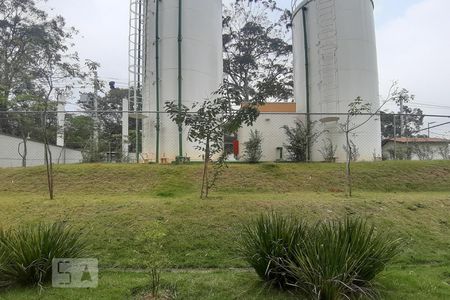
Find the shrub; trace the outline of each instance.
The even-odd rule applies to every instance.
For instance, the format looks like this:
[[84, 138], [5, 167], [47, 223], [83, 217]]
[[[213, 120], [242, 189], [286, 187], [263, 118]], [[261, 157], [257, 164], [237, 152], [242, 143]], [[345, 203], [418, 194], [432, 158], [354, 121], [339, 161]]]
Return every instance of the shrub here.
[[386, 234], [377, 232], [374, 227], [359, 219], [347, 219], [342, 221], [318, 223], [311, 227], [298, 222], [293, 218], [273, 214], [259, 219], [252, 225], [248, 226], [244, 236], [245, 257], [263, 280], [282, 288], [294, 288], [308, 297], [316, 299], [334, 299], [357, 298], [361, 296], [373, 297], [377, 295], [372, 281], [385, 267], [399, 251], [400, 242]]
[[31, 226], [24, 226], [14, 230], [4, 231], [0, 231], [0, 287], [6, 287], [14, 285], [30, 285], [41, 286], [51, 279], [52, 258], [77, 258], [84, 252], [85, 244], [81, 239], [79, 233], [74, 231], [69, 227], [61, 223], [56, 223], [48, 225], [42, 224]]
[[387, 235], [375, 232], [374, 227], [359, 219], [347, 219], [343, 221], [320, 224], [316, 232], [295, 250], [295, 254], [284, 263], [287, 273], [294, 277], [298, 288], [310, 297], [320, 299], [342, 299], [362, 296], [369, 297], [376, 297], [376, 290], [372, 283], [377, 274], [383, 271], [387, 263], [398, 253], [399, 245], [398, 240], [393, 239]]
[[309, 159], [308, 156], [308, 147], [312, 147], [320, 136], [322, 132], [315, 131], [314, 128], [317, 123], [311, 122], [308, 126], [300, 120], [295, 120], [295, 127], [284, 126], [282, 127], [287, 137], [287, 144], [284, 145], [288, 153], [290, 160], [294, 162], [305, 162]]
[[242, 252], [245, 259], [255, 270], [259, 277], [270, 285], [280, 288], [285, 288], [294, 283], [284, 269], [281, 263], [293, 256], [296, 245], [306, 237], [306, 226], [293, 217], [287, 218], [273, 212], [272, 214], [260, 216], [254, 223], [244, 226], [242, 240]]
[[261, 133], [257, 130], [255, 131], [251, 130], [250, 133], [250, 137], [248, 141], [244, 143], [245, 147], [244, 157], [247, 162], [252, 163], [257, 163], [261, 160], [262, 156], [262, 143], [263, 139]]
[[322, 142], [324, 143], [319, 151], [323, 157], [325, 162], [335, 162], [336, 158], [336, 156], [337, 146], [333, 144], [332, 140], [330, 139], [328, 139]]

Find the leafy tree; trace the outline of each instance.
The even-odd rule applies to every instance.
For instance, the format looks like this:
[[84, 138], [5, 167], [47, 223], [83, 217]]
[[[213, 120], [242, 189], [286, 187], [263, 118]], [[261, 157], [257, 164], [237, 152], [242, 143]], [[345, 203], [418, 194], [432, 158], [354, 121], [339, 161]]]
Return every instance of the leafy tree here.
[[[37, 87], [36, 78], [42, 78], [42, 68], [45, 64], [49, 68], [45, 55], [50, 49], [54, 52], [55, 56], [60, 56], [68, 50], [66, 42], [72, 37], [74, 30], [66, 28], [64, 19], [60, 16], [50, 18], [47, 13], [37, 7], [36, 3], [41, 1], [27, 0], [2, 0], [0, 3], [0, 114], [6, 115], [6, 111], [10, 108], [12, 98], [23, 93], [24, 86], [28, 90], [30, 86]], [[11, 123], [11, 118], [5, 117], [0, 118], [0, 131], [11, 133], [14, 129]]]
[[[97, 108], [100, 112], [98, 115], [99, 124], [97, 124], [98, 136], [98, 148], [97, 150], [92, 147], [85, 148], [87, 161], [93, 162], [102, 160], [105, 156], [101, 153], [112, 152], [116, 153], [115, 159], [119, 162], [122, 149], [122, 111], [123, 99], [128, 98], [128, 89], [122, 89], [114, 88], [105, 93], [103, 90], [103, 84], [99, 83], [100, 90], [104, 95], [97, 98]], [[93, 101], [94, 94], [88, 93], [88, 102], [80, 102], [79, 104], [84, 111], [91, 112], [91, 119], [93, 123], [95, 109]], [[90, 133], [88, 140], [84, 139], [84, 145], [92, 145], [94, 141], [93, 133], [95, 128], [94, 123], [93, 126], [88, 132]], [[129, 127], [134, 129], [135, 125], [134, 120], [129, 120]], [[134, 146], [134, 142], [130, 144]]]
[[[403, 88], [395, 91], [395, 92], [392, 96], [392, 100], [396, 103], [399, 108], [403, 104], [403, 112], [404, 116], [400, 116], [396, 115], [395, 116], [396, 112], [381, 112], [382, 135], [386, 138], [394, 137], [394, 133], [398, 136], [402, 136], [403, 131], [403, 137], [410, 137], [414, 136], [417, 131], [422, 127], [424, 119], [423, 112], [420, 108], [412, 108], [406, 105], [407, 104], [413, 102], [415, 98], [408, 90]], [[403, 118], [403, 127], [401, 121]]]
[[261, 134], [258, 130], [253, 131], [252, 129], [250, 132], [250, 137], [248, 141], [244, 143], [245, 147], [244, 157], [247, 162], [252, 163], [257, 163], [261, 160], [262, 156], [262, 144], [263, 138]]
[[[70, 53], [70, 41], [76, 31], [72, 28], [67, 28], [63, 17], [59, 16], [51, 18], [43, 11], [37, 8], [36, 1], [30, 0], [5, 0], [0, 2], [0, 95], [1, 101], [0, 110], [7, 111], [12, 103], [21, 103], [21, 96], [31, 97], [42, 112], [42, 121], [40, 125], [42, 132], [42, 141], [44, 145], [44, 157], [47, 173], [47, 179], [50, 198], [53, 199], [53, 173], [52, 154], [49, 146], [56, 134], [52, 130], [52, 125], [55, 103], [59, 93], [69, 90], [76, 80], [83, 78], [83, 74], [80, 70], [76, 53]], [[24, 122], [19, 122], [14, 118], [7, 118], [2, 120], [1, 131], [13, 132], [12, 124], [24, 125]]]
[[[230, 98], [226, 95], [222, 94], [223, 90], [219, 89], [213, 96], [214, 100], [207, 100], [200, 104], [194, 104], [192, 108], [182, 106], [180, 110], [177, 104], [171, 102], [167, 102], [165, 107], [171, 118], [176, 124], [185, 126], [189, 128], [188, 140], [195, 143], [198, 150], [203, 152], [204, 160], [204, 164], [202, 180], [201, 198], [207, 198], [209, 194], [210, 189], [214, 187], [221, 172], [225, 166], [226, 154], [224, 150], [224, 137], [234, 133], [244, 124], [250, 127], [256, 119], [259, 113], [254, 106], [248, 105], [235, 110], [230, 107]], [[211, 163], [213, 166], [211, 171]]]
[[287, 137], [288, 142], [284, 146], [288, 153], [290, 160], [294, 162], [306, 162], [308, 159], [308, 147], [312, 146], [317, 140], [320, 136], [322, 132], [315, 131], [314, 128], [315, 123], [311, 123], [310, 126], [306, 126], [300, 119], [296, 119], [294, 127], [290, 127], [286, 125], [282, 127], [284, 130]]
[[[251, 103], [263, 104], [267, 101], [285, 101], [291, 99], [293, 94], [292, 46], [285, 39], [286, 23], [275, 1], [264, 1], [238, 0], [227, 6], [224, 12], [223, 27], [224, 73], [225, 73], [224, 86], [228, 94], [232, 95], [236, 104]], [[279, 20], [273, 20], [273, 12], [280, 12]]]

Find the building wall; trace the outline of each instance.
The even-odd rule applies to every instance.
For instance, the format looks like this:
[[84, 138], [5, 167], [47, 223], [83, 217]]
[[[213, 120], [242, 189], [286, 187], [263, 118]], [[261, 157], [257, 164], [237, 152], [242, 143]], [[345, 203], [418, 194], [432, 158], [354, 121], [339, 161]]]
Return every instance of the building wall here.
[[287, 141], [285, 133], [282, 127], [286, 125], [292, 128], [295, 124], [295, 120], [299, 118], [299, 116], [294, 114], [272, 114], [269, 113], [265, 114], [261, 114], [252, 127], [244, 127], [239, 130], [238, 135], [240, 154], [240, 158], [242, 161], [245, 148], [245, 142], [249, 140], [251, 130], [257, 130], [261, 133], [263, 138], [262, 147], [263, 154], [262, 161], [275, 161], [279, 159], [279, 153], [277, 153], [277, 147], [283, 147], [283, 159], [288, 161], [288, 155], [284, 145]]
[[[412, 151], [415, 145], [414, 143], [407, 144], [403, 143], [398, 143], [394, 147], [394, 142], [390, 141], [383, 145], [383, 158], [389, 160], [394, 160], [393, 154], [395, 147], [397, 152], [397, 159], [402, 159], [406, 160], [406, 156], [405, 154], [409, 151], [411, 151], [411, 160], [420, 160], [419, 156]], [[446, 145], [445, 143], [420, 143], [419, 146], [422, 147], [428, 147], [432, 153], [432, 160], [442, 160], [443, 158], [440, 153], [439, 148]]]
[[[22, 147], [22, 139], [4, 135], [0, 135], [0, 168], [17, 167], [22, 167], [22, 158], [18, 152], [19, 146]], [[50, 146], [54, 164], [70, 164], [81, 163], [83, 159], [81, 151], [69, 149], [63, 149], [62, 147]], [[27, 141], [27, 148], [28, 152], [27, 159], [27, 166], [37, 166], [44, 165], [44, 144], [32, 141]]]

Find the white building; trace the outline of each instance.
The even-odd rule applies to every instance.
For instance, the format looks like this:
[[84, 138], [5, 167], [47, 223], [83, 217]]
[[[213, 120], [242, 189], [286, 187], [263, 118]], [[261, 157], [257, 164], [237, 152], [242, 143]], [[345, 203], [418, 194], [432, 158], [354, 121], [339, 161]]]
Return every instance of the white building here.
[[403, 160], [445, 160], [450, 159], [450, 140], [438, 138], [391, 138], [383, 140], [383, 158], [387, 160], [396, 160], [394, 159]]
[[[24, 152], [23, 140], [21, 138], [0, 134], [0, 168], [17, 167], [21, 167], [23, 160], [21, 156]], [[58, 164], [73, 164], [80, 163], [84, 160], [81, 151], [50, 145], [50, 150], [52, 154], [53, 163]], [[45, 165], [44, 164], [44, 144], [29, 140], [27, 142], [26, 167]]]

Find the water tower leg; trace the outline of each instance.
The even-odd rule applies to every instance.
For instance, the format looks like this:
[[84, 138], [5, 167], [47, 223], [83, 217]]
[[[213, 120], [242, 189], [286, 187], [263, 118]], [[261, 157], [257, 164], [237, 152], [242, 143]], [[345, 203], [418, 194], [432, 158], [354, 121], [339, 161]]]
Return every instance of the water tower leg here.
[[129, 156], [129, 107], [129, 103], [127, 98], [124, 98], [123, 101], [122, 123], [122, 161], [124, 162], [128, 162]]

